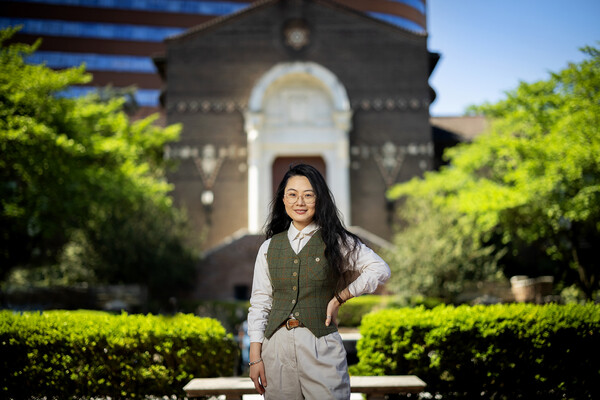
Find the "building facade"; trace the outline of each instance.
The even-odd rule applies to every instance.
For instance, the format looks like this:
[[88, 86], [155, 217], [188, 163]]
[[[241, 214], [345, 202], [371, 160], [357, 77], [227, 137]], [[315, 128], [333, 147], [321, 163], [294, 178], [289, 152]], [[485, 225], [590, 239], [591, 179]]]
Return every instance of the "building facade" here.
[[[168, 123], [182, 123], [182, 139], [166, 148], [165, 156], [178, 161], [180, 167], [169, 176], [176, 188], [174, 194], [177, 203], [186, 208], [194, 226], [200, 227], [207, 256], [199, 268], [197, 297], [231, 297], [233, 293], [242, 294], [251, 281], [254, 260], [275, 188], [291, 162], [308, 162], [322, 169], [346, 224], [376, 241], [392, 237], [395, 206], [386, 200], [386, 191], [395, 183], [405, 181], [432, 168], [434, 151], [428, 109], [433, 96], [427, 80], [438, 58], [427, 50], [427, 36], [378, 19], [334, 1], [322, 0], [273, 0], [257, 2], [241, 11], [196, 27], [166, 40], [165, 57], [156, 59], [165, 79], [164, 105]], [[241, 243], [249, 250], [239, 255]], [[249, 237], [255, 237], [253, 246], [249, 245]], [[223, 282], [215, 290], [215, 281]]]

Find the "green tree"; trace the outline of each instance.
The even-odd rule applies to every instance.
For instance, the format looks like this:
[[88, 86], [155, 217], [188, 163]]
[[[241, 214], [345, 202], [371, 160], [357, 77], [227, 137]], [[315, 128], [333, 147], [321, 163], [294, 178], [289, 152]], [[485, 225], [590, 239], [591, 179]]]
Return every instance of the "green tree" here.
[[494, 280], [499, 277], [497, 262], [501, 255], [493, 245], [481, 246], [478, 239], [474, 234], [471, 221], [447, 210], [443, 210], [427, 198], [409, 198], [400, 209], [400, 219], [407, 225], [393, 237], [394, 249], [385, 251], [384, 256], [394, 270], [388, 285], [393, 292], [404, 298], [413, 298], [420, 295], [442, 299], [447, 302], [459, 302], [458, 296], [468, 290], [478, 283]]
[[83, 66], [59, 71], [52, 70], [43, 65], [30, 65], [23, 60], [36, 49], [37, 45], [14, 44], [4, 45], [17, 29], [8, 29], [0, 32], [0, 235], [0, 279], [4, 279], [12, 268], [54, 264], [66, 258], [65, 249], [71, 249], [69, 259], [88, 264], [100, 281], [115, 283], [169, 283], [169, 279], [181, 282], [186, 282], [178, 277], [182, 271], [190, 273], [194, 256], [185, 244], [185, 226], [182, 215], [173, 206], [168, 193], [172, 189], [164, 177], [166, 165], [162, 155], [164, 143], [178, 139], [180, 126], [159, 127], [154, 123], [156, 115], [133, 123], [123, 111], [124, 98], [114, 98], [103, 101], [96, 95], [75, 99], [61, 97], [60, 93], [69, 86], [87, 83], [90, 79]]
[[489, 132], [475, 139], [473, 143], [461, 145], [449, 150], [446, 155], [451, 164], [438, 172], [427, 173], [424, 179], [416, 179], [392, 188], [390, 197], [430, 198], [435, 206], [444, 212], [454, 213], [472, 222], [473, 232], [481, 246], [492, 241], [509, 256], [519, 258], [533, 247], [562, 268], [556, 274], [560, 281], [574, 280], [589, 299], [598, 288], [599, 269], [594, 247], [600, 240], [600, 52], [594, 48], [588, 47], [582, 50], [589, 56], [585, 60], [554, 74], [547, 80], [534, 83], [522, 83], [502, 101], [473, 108], [471, 112], [483, 113], [493, 121]]

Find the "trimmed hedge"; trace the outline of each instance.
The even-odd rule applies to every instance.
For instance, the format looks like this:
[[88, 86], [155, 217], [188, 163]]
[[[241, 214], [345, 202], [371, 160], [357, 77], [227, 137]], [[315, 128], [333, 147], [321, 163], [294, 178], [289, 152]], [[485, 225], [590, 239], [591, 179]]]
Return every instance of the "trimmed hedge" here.
[[348, 300], [343, 306], [339, 308], [338, 315], [338, 321], [340, 326], [351, 327], [357, 327], [359, 326], [364, 315], [374, 311], [389, 308], [393, 302], [392, 297], [388, 296], [368, 295], [364, 295]]
[[131, 315], [125, 314], [117, 315], [94, 311], [53, 311], [17, 314], [3, 310], [0, 314], [0, 397], [19, 399], [42, 397], [59, 399], [109, 396], [113, 398], [142, 398], [148, 395], [159, 396], [184, 395], [182, 388], [192, 377], [209, 377], [231, 375], [238, 356], [238, 348], [232, 336], [215, 320], [180, 314], [175, 316]]
[[350, 368], [353, 375], [377, 375], [416, 374], [428, 384], [427, 391], [444, 399], [484, 398], [489, 399], [600, 399], [600, 306], [592, 304], [582, 305], [546, 305], [512, 304], [487, 306], [441, 306], [429, 311], [422, 308], [385, 310], [364, 316], [361, 326], [362, 339], [357, 344], [359, 363]]
[[339, 325], [345, 327], [358, 327], [364, 315], [374, 311], [391, 308], [397, 308], [405, 306], [413, 307], [420, 306], [427, 308], [433, 308], [441, 304], [439, 299], [417, 296], [407, 299], [391, 295], [363, 295], [349, 300], [339, 309], [338, 318]]

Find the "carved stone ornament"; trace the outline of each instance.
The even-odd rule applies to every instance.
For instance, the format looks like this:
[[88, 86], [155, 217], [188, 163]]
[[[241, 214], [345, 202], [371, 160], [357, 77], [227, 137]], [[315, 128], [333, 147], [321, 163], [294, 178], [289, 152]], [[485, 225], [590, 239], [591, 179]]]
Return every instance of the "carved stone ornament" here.
[[378, 167], [387, 187], [391, 187], [395, 182], [398, 174], [403, 164], [406, 155], [398, 149], [394, 144], [388, 141], [379, 149], [374, 154], [374, 159]]
[[224, 160], [225, 156], [221, 154], [217, 155], [217, 152], [215, 146], [208, 144], [203, 147], [201, 157], [194, 158], [194, 161], [201, 176], [203, 183], [206, 188], [211, 189], [215, 183], [217, 175]]
[[[164, 160], [184, 160], [191, 159], [195, 165], [200, 176], [204, 188], [209, 191], [213, 188], [223, 163], [227, 160], [231, 160], [240, 162], [238, 169], [243, 173], [247, 168], [245, 161], [247, 157], [247, 151], [245, 147], [241, 147], [234, 144], [227, 146], [218, 147], [212, 144], [206, 144], [201, 146], [179, 145], [175, 144], [165, 146], [164, 151]], [[207, 201], [206, 198], [202, 201]]]
[[285, 44], [293, 49], [297, 51], [302, 49], [308, 45], [310, 41], [310, 31], [305, 21], [298, 19], [294, 19], [286, 23], [283, 30], [284, 40]]
[[418, 157], [423, 156], [418, 165], [423, 170], [429, 169], [429, 161], [434, 153], [433, 143], [410, 143], [402, 145], [397, 145], [389, 141], [381, 145], [370, 146], [365, 144], [361, 145], [355, 145], [350, 148], [350, 154], [354, 159], [352, 162], [352, 167], [355, 171], [361, 168], [361, 159], [366, 160], [372, 158], [375, 162], [385, 183], [388, 188], [397, 182], [397, 179], [407, 157]]

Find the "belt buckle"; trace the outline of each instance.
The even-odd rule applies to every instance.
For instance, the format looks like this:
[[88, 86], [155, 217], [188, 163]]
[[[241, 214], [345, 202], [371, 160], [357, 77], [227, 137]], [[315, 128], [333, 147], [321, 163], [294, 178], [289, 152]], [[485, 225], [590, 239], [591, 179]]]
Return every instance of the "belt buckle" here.
[[287, 329], [288, 330], [294, 329], [289, 325], [289, 324], [291, 320], [292, 319], [287, 319], [285, 325]]

